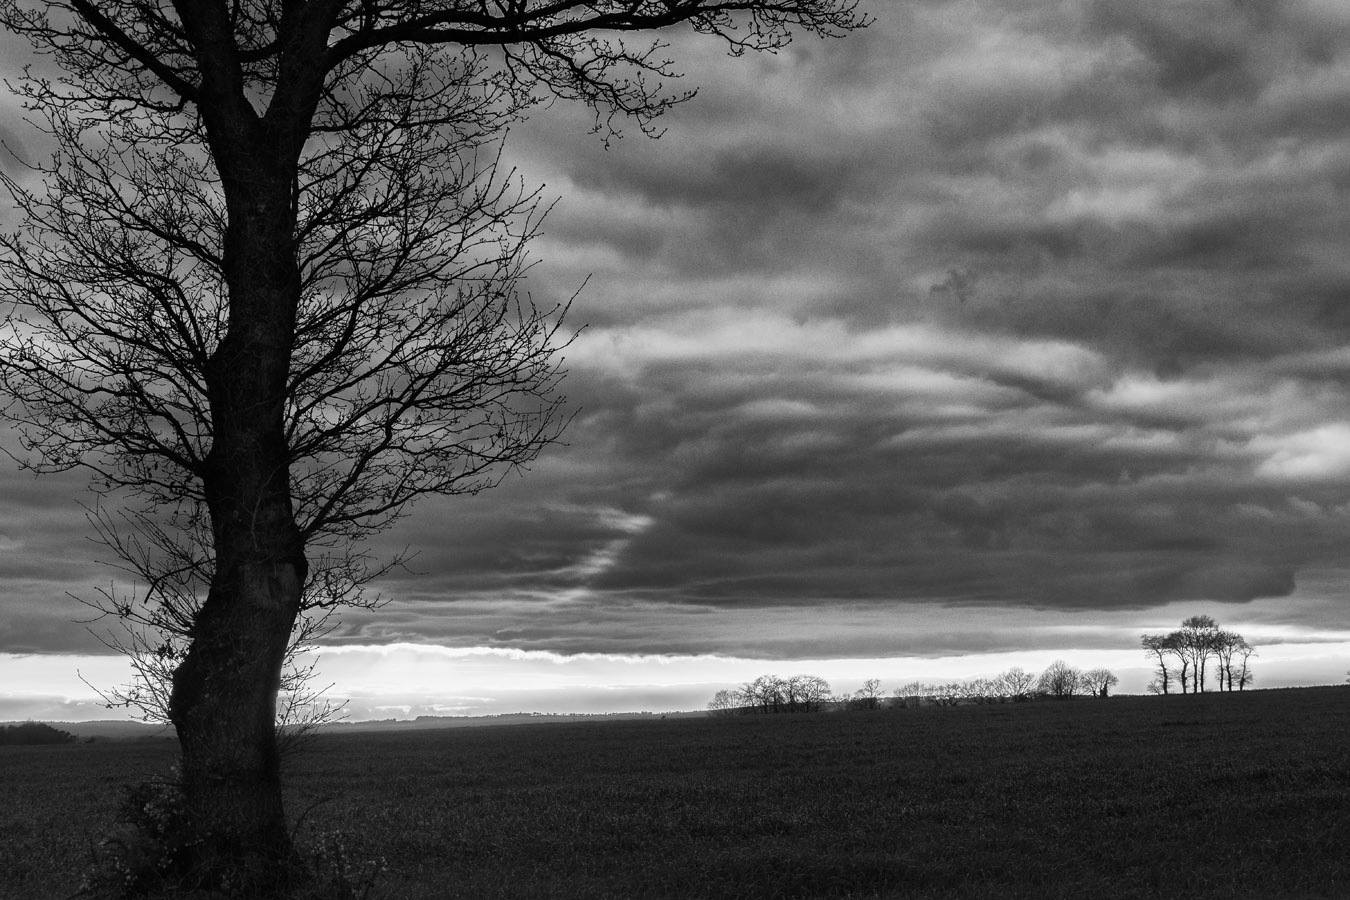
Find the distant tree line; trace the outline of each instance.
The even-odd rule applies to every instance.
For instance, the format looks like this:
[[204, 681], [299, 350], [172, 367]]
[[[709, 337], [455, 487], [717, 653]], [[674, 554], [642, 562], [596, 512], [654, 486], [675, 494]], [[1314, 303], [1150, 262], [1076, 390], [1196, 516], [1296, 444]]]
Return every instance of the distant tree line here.
[[1184, 619], [1180, 628], [1167, 634], [1142, 634], [1141, 646], [1157, 667], [1157, 673], [1148, 686], [1150, 692], [1158, 694], [1172, 694], [1178, 686], [1183, 694], [1205, 692], [1211, 671], [1220, 691], [1243, 690], [1255, 680], [1249, 661], [1257, 652], [1240, 634], [1220, 628], [1211, 616], [1199, 615]]
[[[1108, 669], [1096, 668], [1083, 671], [1058, 659], [1038, 675], [1015, 666], [997, 676], [946, 683], [911, 682], [884, 696], [878, 679], [868, 679], [857, 693], [832, 696], [828, 682], [816, 675], [798, 675], [786, 679], [766, 674], [738, 688], [719, 690], [707, 706], [711, 715], [722, 715], [814, 712], [829, 708], [872, 710], [893, 706], [980, 704], [1052, 699], [1066, 700], [1078, 696], [1107, 697], [1120, 680]], [[1147, 688], [1156, 694], [1204, 692], [1211, 681], [1222, 691], [1242, 690], [1254, 681], [1250, 660], [1257, 652], [1240, 634], [1220, 628], [1212, 617], [1201, 615], [1187, 618], [1177, 630], [1165, 635], [1142, 634], [1141, 645], [1157, 666], [1157, 674]]]
[[29, 722], [0, 726], [0, 746], [11, 745], [32, 745], [72, 743], [78, 740], [75, 736], [45, 723]]
[[828, 682], [819, 676], [799, 675], [784, 679], [774, 675], [764, 675], [736, 689], [718, 691], [709, 705], [709, 712], [716, 714], [763, 714], [809, 712], [818, 712], [834, 700]]
[[1038, 675], [1015, 666], [997, 676], [944, 684], [931, 684], [915, 681], [894, 691], [897, 701], [909, 706], [926, 704], [945, 705], [1020, 702], [1041, 699], [1067, 699], [1077, 696], [1106, 697], [1119, 680], [1112, 672], [1103, 668], [1082, 671], [1059, 659]]
[[765, 675], [734, 689], [719, 690], [708, 704], [709, 714], [722, 716], [820, 711], [828, 707], [855, 710], [877, 710], [887, 706], [954, 705], [965, 703], [988, 703], [1021, 702], [1045, 698], [1064, 699], [1085, 695], [1104, 698], [1119, 679], [1107, 669], [1094, 669], [1084, 672], [1061, 661], [1057, 661], [1039, 675], [1014, 667], [995, 677], [943, 684], [931, 684], [915, 681], [896, 689], [890, 698], [883, 695], [879, 679], [869, 679], [853, 694], [832, 695], [828, 682], [818, 676], [800, 675], [785, 679], [774, 675]]

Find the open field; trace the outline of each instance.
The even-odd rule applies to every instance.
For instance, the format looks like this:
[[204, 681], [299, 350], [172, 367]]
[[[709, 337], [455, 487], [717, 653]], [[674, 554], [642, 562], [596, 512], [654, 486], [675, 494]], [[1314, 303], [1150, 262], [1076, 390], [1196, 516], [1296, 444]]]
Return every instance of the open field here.
[[[290, 808], [303, 841], [340, 829], [354, 861], [383, 855], [392, 870], [378, 882], [378, 896], [390, 898], [1038, 898], [1267, 898], [1350, 897], [1350, 688], [1335, 688], [767, 717], [614, 721], [322, 736], [289, 774]], [[120, 783], [163, 774], [172, 758], [172, 743], [100, 743], [0, 749], [0, 897], [10, 899], [67, 897], [76, 887], [90, 844], [107, 828]]]

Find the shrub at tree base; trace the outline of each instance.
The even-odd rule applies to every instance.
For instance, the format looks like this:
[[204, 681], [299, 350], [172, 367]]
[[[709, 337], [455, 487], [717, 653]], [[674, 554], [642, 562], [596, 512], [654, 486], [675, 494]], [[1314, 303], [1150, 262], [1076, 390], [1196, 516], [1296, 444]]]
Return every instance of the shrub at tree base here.
[[182, 792], [175, 779], [150, 781], [126, 788], [116, 819], [118, 825], [100, 844], [95, 855], [95, 863], [81, 887], [85, 893], [100, 898], [144, 896], [155, 890], [199, 887], [191, 872], [190, 851], [197, 843], [186, 814]]
[[273, 859], [232, 854], [229, 867], [202, 864], [204, 839], [189, 813], [177, 766], [167, 778], [125, 787], [114, 830], [96, 848], [94, 864], [81, 885], [81, 896], [98, 900], [127, 900], [137, 898], [287, 897], [291, 900], [367, 900], [378, 877], [388, 869], [384, 859], [354, 859], [341, 832], [326, 832], [308, 844], [295, 847], [289, 867], [279, 871]]

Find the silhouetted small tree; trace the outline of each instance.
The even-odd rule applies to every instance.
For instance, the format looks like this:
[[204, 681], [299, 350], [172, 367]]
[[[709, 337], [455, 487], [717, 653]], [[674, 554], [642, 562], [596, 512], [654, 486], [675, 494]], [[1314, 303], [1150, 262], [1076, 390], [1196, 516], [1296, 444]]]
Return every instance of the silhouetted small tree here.
[[1170, 693], [1171, 679], [1171, 672], [1168, 665], [1168, 661], [1174, 650], [1170, 635], [1150, 634], [1142, 634], [1141, 639], [1141, 646], [1153, 659], [1157, 669], [1157, 675], [1149, 687], [1154, 693], [1166, 694]]
[[811, 675], [796, 675], [788, 679], [786, 683], [787, 712], [819, 712], [831, 699], [831, 690], [827, 681], [819, 676]]
[[963, 684], [962, 696], [974, 704], [985, 704], [999, 702], [1003, 699], [1001, 695], [1001, 688], [995, 679], [985, 678], [976, 678]]
[[1029, 698], [1038, 680], [1038, 676], [1019, 667], [1012, 667], [998, 677], [1002, 693], [1012, 701], [1022, 701]]
[[882, 697], [879, 679], [869, 679], [864, 682], [862, 687], [848, 698], [848, 708], [858, 710], [873, 710], [881, 708]]
[[1254, 673], [1250, 671], [1249, 658], [1258, 654], [1255, 649], [1244, 641], [1235, 652], [1238, 660], [1237, 665], [1237, 678], [1238, 690], [1241, 691], [1254, 682]]
[[1112, 672], [1103, 668], [1097, 668], [1081, 673], [1081, 684], [1085, 693], [1104, 698], [1108, 696], [1109, 688], [1118, 684], [1119, 680]]
[[724, 689], [716, 692], [712, 700], [708, 703], [707, 708], [710, 715], [717, 716], [732, 716], [738, 713], [744, 704], [744, 698], [740, 691]]
[[922, 705], [928, 698], [929, 686], [919, 681], [914, 681], [906, 684], [892, 692], [896, 704], [906, 707], [916, 707]]
[[1214, 619], [1206, 615], [1191, 616], [1183, 621], [1181, 629], [1173, 633], [1179, 652], [1185, 656], [1190, 668], [1193, 692], [1200, 693], [1204, 691], [1207, 677], [1207, 663], [1215, 654], [1218, 646], [1220, 631]]
[[1048, 667], [1041, 675], [1038, 681], [1038, 689], [1047, 695], [1056, 699], [1070, 699], [1079, 691], [1082, 681], [1082, 673], [1076, 668], [1061, 660], [1057, 660]]
[[783, 711], [785, 703], [783, 680], [776, 675], [766, 674], [742, 686], [739, 692], [744, 700], [746, 711], [754, 713], [775, 713]]
[[1235, 689], [1241, 690], [1244, 679], [1241, 670], [1245, 661], [1253, 651], [1242, 636], [1236, 632], [1221, 630], [1216, 637], [1214, 650], [1217, 660], [1218, 684], [1221, 691], [1231, 691]]

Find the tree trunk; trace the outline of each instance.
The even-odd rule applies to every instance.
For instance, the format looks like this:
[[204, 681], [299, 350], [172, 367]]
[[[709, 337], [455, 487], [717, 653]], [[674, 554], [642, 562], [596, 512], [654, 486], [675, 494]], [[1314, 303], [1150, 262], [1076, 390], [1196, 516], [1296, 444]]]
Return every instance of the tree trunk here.
[[190, 864], [208, 888], [231, 885], [263, 891], [283, 876], [290, 856], [289, 836], [282, 802], [279, 765], [274, 722], [281, 667], [303, 581], [303, 562], [253, 560], [216, 579], [196, 628], [189, 653], [175, 675], [172, 706], [182, 754], [181, 778], [194, 840], [199, 841]]
[[192, 630], [189, 649], [174, 678], [171, 711], [182, 751], [182, 784], [197, 845], [192, 863], [207, 887], [262, 895], [287, 876], [292, 853], [282, 800], [275, 723], [276, 703], [285, 654], [300, 605], [308, 568], [290, 494], [289, 459], [284, 418], [300, 280], [293, 247], [294, 213], [290, 204], [292, 175], [274, 161], [256, 159], [257, 167], [247, 180], [224, 179], [231, 217], [225, 243], [225, 270], [230, 316], [228, 332], [205, 367], [213, 441], [202, 476], [213, 532], [215, 566], [212, 584]]

